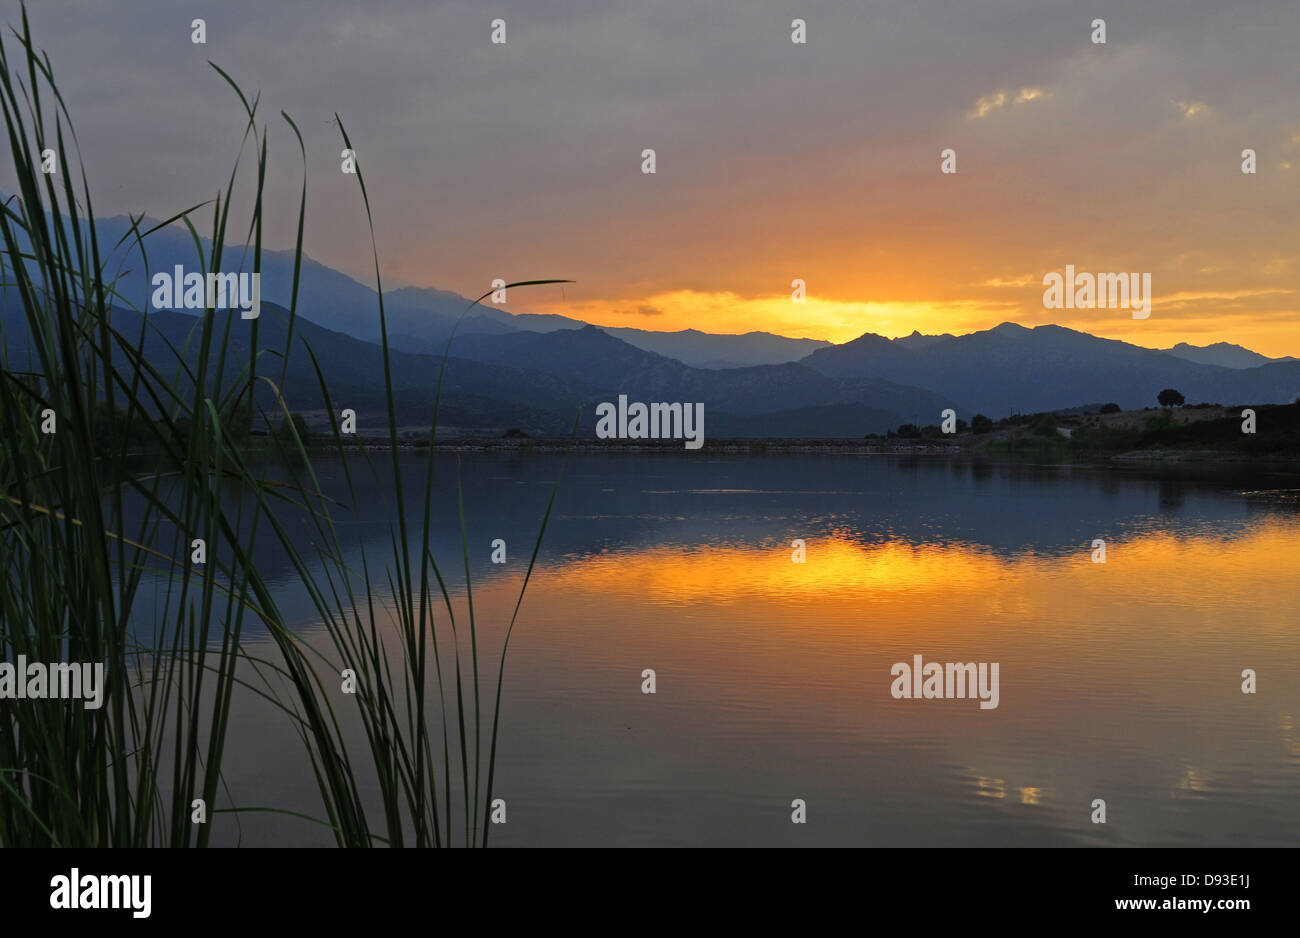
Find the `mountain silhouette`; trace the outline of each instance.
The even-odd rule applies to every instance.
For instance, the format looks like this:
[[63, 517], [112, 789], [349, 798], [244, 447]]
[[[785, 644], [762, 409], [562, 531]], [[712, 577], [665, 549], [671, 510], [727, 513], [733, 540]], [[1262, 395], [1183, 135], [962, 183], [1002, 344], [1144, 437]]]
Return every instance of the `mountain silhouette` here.
[[816, 351], [801, 361], [829, 376], [845, 379], [876, 378], [926, 389], [961, 402], [963, 415], [979, 411], [994, 418], [1010, 414], [1069, 408], [1095, 401], [1114, 401], [1127, 409], [1154, 405], [1159, 391], [1173, 386], [1182, 392], [1189, 403], [1288, 403], [1300, 395], [1300, 361], [1273, 361], [1251, 368], [1231, 368], [1189, 361], [1171, 354], [1052, 325], [1027, 328], [1010, 322], [991, 329], [917, 345], [869, 334], [844, 344]]

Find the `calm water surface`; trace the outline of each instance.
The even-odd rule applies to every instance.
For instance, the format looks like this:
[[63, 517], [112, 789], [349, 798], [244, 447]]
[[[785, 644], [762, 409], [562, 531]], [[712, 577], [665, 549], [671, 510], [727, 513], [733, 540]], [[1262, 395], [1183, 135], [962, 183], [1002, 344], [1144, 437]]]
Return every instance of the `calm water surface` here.
[[[507, 661], [496, 794], [508, 803], [508, 823], [492, 830], [496, 845], [1294, 845], [1300, 842], [1300, 478], [1282, 473], [1154, 476], [1150, 472], [998, 466], [881, 456], [712, 457], [686, 454], [461, 458], [483, 647], [498, 649], [556, 473], [568, 466]], [[285, 720], [254, 697], [242, 697], [233, 712], [225, 771], [235, 802], [321, 813], [313, 781]], [[1000, 706], [983, 711], [976, 700], [894, 700], [890, 666], [918, 654], [927, 661], [1000, 663]], [[237, 832], [227, 821], [220, 840], [248, 844], [331, 842], [309, 823], [247, 814]], [[383, 558], [388, 549], [388, 494], [369, 485], [343, 539]], [[439, 532], [431, 545], [447, 571], [460, 569], [452, 456], [440, 460]], [[320, 631], [288, 565], [268, 541], [260, 566], [307, 637]], [[324, 488], [344, 493], [339, 465], [321, 467]], [[507, 540], [508, 564], [488, 562], [493, 538]], [[791, 801], [807, 803], [807, 825], [791, 824]], [[1258, 673], [1258, 694], [1243, 695], [1241, 671]], [[1092, 801], [1106, 801], [1108, 824], [1091, 823]], [[640, 692], [645, 668], [656, 671], [657, 694]], [[794, 539], [806, 541], [806, 564], [791, 562]], [[1108, 544], [1105, 564], [1091, 562], [1096, 537]], [[253, 634], [251, 650], [275, 656], [264, 638]]]

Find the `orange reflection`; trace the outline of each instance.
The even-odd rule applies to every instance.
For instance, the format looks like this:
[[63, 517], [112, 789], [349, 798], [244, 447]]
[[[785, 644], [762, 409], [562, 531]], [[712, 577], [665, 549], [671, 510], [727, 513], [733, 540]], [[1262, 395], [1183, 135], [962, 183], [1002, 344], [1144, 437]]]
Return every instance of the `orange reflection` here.
[[945, 618], [956, 628], [971, 620], [1053, 618], [1068, 627], [1088, 628], [1098, 624], [1086, 614], [1092, 608], [1112, 623], [1119, 604], [1127, 603], [1125, 619], [1131, 622], [1144, 605], [1163, 610], [1152, 625], [1168, 619], [1172, 603], [1182, 630], [1216, 626], [1214, 610], [1259, 608], [1252, 625], [1285, 629], [1296, 605], [1276, 602], [1277, 585], [1300, 577], [1300, 559], [1294, 526], [1276, 520], [1232, 535], [1177, 536], [1162, 532], [1125, 539], [1108, 539], [1106, 563], [1092, 563], [1090, 542], [1063, 557], [1025, 552], [1008, 556], [968, 544], [916, 545], [902, 541], [865, 543], [840, 535], [806, 538], [806, 562], [794, 563], [789, 540], [763, 546], [657, 547], [570, 558], [548, 568], [529, 589], [566, 596], [585, 594], [610, 608], [649, 601], [661, 605], [806, 604], [815, 600], [828, 614], [800, 628], [842, 621], [833, 608], [846, 602], [877, 623], [916, 621], [918, 603], [950, 610]]
[[684, 603], [741, 601], [761, 595], [768, 599], [828, 598], [837, 593], [869, 591], [916, 592], [973, 588], [999, 575], [1007, 563], [979, 550], [966, 547], [915, 546], [898, 540], [881, 545], [865, 545], [840, 536], [806, 540], [805, 563], [793, 562], [794, 548], [780, 544], [768, 548], [736, 546], [687, 549], [662, 547], [586, 557], [568, 562], [547, 576], [559, 588], [670, 599]]

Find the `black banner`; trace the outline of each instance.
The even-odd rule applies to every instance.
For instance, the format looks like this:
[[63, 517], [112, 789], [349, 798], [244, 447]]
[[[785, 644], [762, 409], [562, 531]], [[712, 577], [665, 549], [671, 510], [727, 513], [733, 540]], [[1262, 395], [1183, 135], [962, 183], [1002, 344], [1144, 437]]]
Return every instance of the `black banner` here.
[[515, 850], [448, 852], [218, 849], [203, 851], [5, 850], [0, 856], [4, 868], [5, 922], [112, 922], [118, 928], [270, 924], [360, 926], [414, 912], [433, 929], [461, 914], [492, 924], [518, 916], [539, 926], [549, 917], [612, 915], [625, 922], [654, 920], [679, 907], [742, 920], [798, 919], [808, 915], [922, 916], [925, 920], [991, 924], [1071, 921], [1080, 917], [1183, 923], [1193, 915], [1228, 926], [1240, 915], [1279, 909], [1296, 857], [1291, 851], [1259, 849], [1185, 849], [1083, 850], [1058, 849], [670, 850]]

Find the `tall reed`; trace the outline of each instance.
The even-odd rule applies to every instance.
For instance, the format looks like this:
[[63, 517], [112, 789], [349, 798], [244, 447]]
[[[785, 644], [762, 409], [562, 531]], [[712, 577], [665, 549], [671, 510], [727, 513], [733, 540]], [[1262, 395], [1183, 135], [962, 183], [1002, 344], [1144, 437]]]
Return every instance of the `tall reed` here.
[[[0, 42], [0, 101], [19, 190], [0, 207], [0, 355], [0, 659], [102, 662], [107, 684], [103, 707], [92, 711], [73, 701], [0, 699], [0, 845], [208, 845], [213, 827], [253, 810], [305, 816], [275, 805], [230, 805], [221, 770], [235, 694], [254, 694], [300, 738], [320, 792], [321, 810], [305, 817], [326, 826], [339, 846], [488, 844], [506, 653], [561, 480], [552, 488], [501, 649], [494, 690], [481, 673], [468, 537], [458, 474], [459, 530], [467, 614], [458, 621], [448, 580], [429, 547], [438, 478], [430, 445], [414, 492], [404, 480], [380, 268], [364, 175], [356, 174], [374, 259], [387, 415], [387, 461], [350, 451], [336, 425], [325, 454], [342, 467], [352, 507], [362, 470], [391, 490], [390, 550], [378, 556], [359, 539], [359, 570], [351, 562], [338, 524], [352, 509], [325, 496], [316, 473], [322, 450], [300, 437], [281, 392], [291, 354], [308, 354], [329, 412], [337, 413], [323, 368], [308, 344], [295, 336], [307, 202], [305, 145], [296, 123], [282, 112], [304, 160], [285, 348], [260, 348], [258, 322], [207, 313], [197, 319], [190, 347], [176, 350], [165, 363], [145, 356], [149, 317], [128, 320], [110, 258], [132, 248], [147, 265], [150, 236], [166, 225], [185, 225], [204, 273], [231, 269], [223, 255], [244, 151], [254, 153], [256, 186], [241, 263], [261, 272], [268, 128], [258, 118], [259, 102], [213, 65], [241, 102], [247, 120], [239, 157], [218, 197], [148, 227], [140, 217], [119, 243], [102, 246], [75, 132], [48, 58], [34, 46], [25, 9], [14, 55]], [[277, 544], [309, 596], [328, 642], [320, 649], [292, 631], [253, 559], [256, 544]], [[279, 459], [249, 450], [248, 430], [257, 418], [288, 421], [288, 442], [272, 437]], [[269, 633], [276, 653], [259, 656], [244, 640], [252, 624]], [[361, 720], [366, 745], [356, 746], [343, 726], [351, 707]], [[246, 338], [251, 352], [230, 372], [232, 342]], [[42, 173], [40, 153], [56, 152], [58, 173]], [[442, 373], [430, 412], [430, 435], [436, 435]], [[205, 541], [206, 564], [191, 563], [193, 540]], [[310, 549], [293, 533], [302, 518], [310, 525]], [[341, 693], [342, 671], [355, 674], [356, 694]], [[197, 799], [209, 813], [206, 823], [195, 823]], [[211, 217], [204, 236], [195, 225], [202, 212]], [[125, 320], [142, 324], [129, 335], [119, 325]], [[50, 411], [56, 432], [41, 432]], [[494, 699], [484, 712], [484, 683]]]

